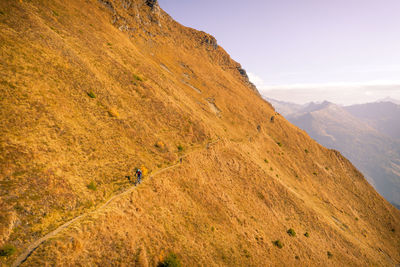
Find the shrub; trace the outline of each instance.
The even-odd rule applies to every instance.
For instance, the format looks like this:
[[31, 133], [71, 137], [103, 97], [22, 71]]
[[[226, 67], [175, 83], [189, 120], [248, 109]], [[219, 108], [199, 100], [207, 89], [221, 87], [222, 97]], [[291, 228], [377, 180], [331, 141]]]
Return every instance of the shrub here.
[[149, 170], [143, 165], [141, 165], [140, 168], [142, 172], [143, 178], [145, 175], [146, 177], [149, 172]]
[[96, 98], [96, 95], [91, 91], [86, 93], [88, 94], [87, 95], [91, 98]]
[[299, 256], [296, 255], [295, 258], [297, 260], [301, 259], [299, 257]]
[[113, 117], [117, 118], [119, 117], [119, 113], [118, 112], [115, 108], [111, 108], [107, 111], [110, 117]]
[[143, 81], [143, 79], [139, 76], [135, 74], [133, 74], [133, 76], [134, 80], [139, 81]]
[[277, 145], [280, 147], [282, 147], [282, 144], [279, 142], [277, 142]]
[[309, 233], [307, 232], [303, 234], [305, 235], [304, 236], [308, 238], [309, 237]]
[[16, 249], [13, 245], [4, 245], [0, 250], [0, 256], [7, 257], [13, 255], [15, 253]]
[[266, 163], [270, 163], [269, 162], [267, 159], [264, 159], [265, 164]]
[[95, 191], [97, 190], [97, 186], [92, 180], [87, 186], [88, 189]]
[[172, 253], [169, 253], [167, 257], [161, 262], [158, 265], [158, 267], [181, 267], [182, 265], [179, 260], [176, 254]]
[[313, 172], [313, 176], [314, 174], [316, 177], [317, 173], [318, 172]]
[[250, 258], [251, 256], [248, 250], [244, 249], [243, 251], [244, 255], [246, 258]]
[[291, 236], [296, 236], [295, 230], [292, 228], [291, 228], [287, 230], [287, 233]]
[[270, 167], [270, 171], [273, 171], [273, 169], [274, 168]]
[[304, 149], [305, 153], [309, 153], [309, 152], [306, 148], [305, 151]]
[[273, 241], [273, 244], [279, 248], [281, 248], [279, 249], [283, 248], [283, 243], [279, 240], [275, 240], [277, 241]]
[[162, 141], [158, 141], [155, 143], [155, 147], [161, 149], [161, 150], [165, 149], [165, 145]]
[[333, 256], [333, 254], [329, 251], [327, 251], [327, 254], [328, 258], [332, 258]]
[[177, 145], [178, 151], [182, 152], [184, 149], [182, 145], [178, 145], [178, 147]]

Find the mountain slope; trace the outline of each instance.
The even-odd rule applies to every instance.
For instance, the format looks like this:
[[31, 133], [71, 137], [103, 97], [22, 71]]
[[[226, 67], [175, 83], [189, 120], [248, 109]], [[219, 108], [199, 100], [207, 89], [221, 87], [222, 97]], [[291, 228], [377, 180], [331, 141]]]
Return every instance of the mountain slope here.
[[[33, 242], [78, 215], [94, 211], [43, 243], [21, 265], [120, 265], [155, 266], [170, 251], [175, 252], [185, 266], [198, 265], [215, 266], [219, 265], [254, 266], [283, 263], [289, 265], [392, 265], [400, 262], [399, 243], [400, 213], [377, 193], [351, 163], [335, 151], [324, 148], [276, 113], [270, 104], [261, 99], [242, 68], [208, 34], [184, 27], [174, 21], [152, 1], [32, 1], [0, 1], [1, 73], [1, 158], [0, 165], [1, 199], [0, 242], [16, 248], [16, 254], [0, 258], [2, 263], [10, 264]], [[131, 175], [135, 166], [150, 170], [142, 184], [102, 209], [97, 210], [108, 198], [132, 187], [125, 175]], [[181, 157], [182, 163], [167, 171], [150, 177], [150, 173], [177, 163]], [[291, 227], [298, 233], [294, 238], [286, 233]], [[272, 243], [278, 239], [284, 244], [281, 250]]]
[[349, 106], [345, 108], [349, 113], [356, 117], [375, 128], [380, 132], [390, 137], [395, 140], [400, 141], [400, 105], [390, 102], [374, 102], [376, 103], [371, 103], [355, 105]]
[[343, 108], [337, 105], [327, 102], [319, 104], [314, 104], [307, 107], [302, 110], [297, 114], [288, 115], [287, 118], [293, 123], [306, 131], [317, 141], [327, 147], [336, 149], [340, 151], [354, 163], [366, 176], [369, 182], [385, 197], [391, 202], [399, 206], [400, 204], [400, 174], [399, 170], [400, 156], [400, 144], [382, 133], [372, 125], [354, 116], [347, 111], [353, 107]]

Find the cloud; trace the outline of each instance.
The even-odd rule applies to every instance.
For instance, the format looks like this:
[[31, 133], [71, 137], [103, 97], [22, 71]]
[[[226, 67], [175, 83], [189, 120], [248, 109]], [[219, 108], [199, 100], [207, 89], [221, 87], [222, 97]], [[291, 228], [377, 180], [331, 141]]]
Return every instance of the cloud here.
[[261, 88], [265, 87], [265, 85], [263, 79], [255, 74], [250, 72], [247, 73], [248, 76], [250, 81], [255, 85], [256, 85], [257, 88]]

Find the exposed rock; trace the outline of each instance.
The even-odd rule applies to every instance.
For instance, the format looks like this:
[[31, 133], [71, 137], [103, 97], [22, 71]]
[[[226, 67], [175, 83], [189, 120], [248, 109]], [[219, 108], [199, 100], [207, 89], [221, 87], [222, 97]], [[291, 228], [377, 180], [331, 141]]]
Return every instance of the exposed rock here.
[[112, 3], [110, 2], [112, 1], [104, 0], [98, 0], [98, 2], [102, 4], [110, 10], [114, 12], [115, 12], [115, 10]]
[[237, 69], [242, 77], [243, 77], [249, 87], [255, 92], [259, 95], [260, 95], [259, 91], [258, 90], [254, 84], [250, 81], [248, 76], [246, 70], [241, 67], [241, 65], [239, 65], [238, 64]]
[[156, 4], [157, 6], [157, 0], [146, 0], [146, 4], [150, 7], [153, 8]]
[[217, 40], [212, 35], [202, 32], [204, 35], [202, 39], [202, 43], [210, 46], [214, 49], [217, 49], [218, 47]]

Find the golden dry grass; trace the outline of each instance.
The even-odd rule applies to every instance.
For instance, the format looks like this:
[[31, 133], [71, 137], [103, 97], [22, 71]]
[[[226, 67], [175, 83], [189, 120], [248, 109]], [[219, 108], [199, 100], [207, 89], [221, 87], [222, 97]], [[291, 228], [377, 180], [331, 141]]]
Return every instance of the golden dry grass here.
[[[148, 179], [132, 193], [119, 199], [103, 210], [75, 222], [56, 236], [42, 244], [25, 262], [26, 266], [51, 264], [62, 265], [156, 265], [167, 252], [175, 252], [185, 266], [198, 265], [222, 265], [251, 266], [284, 264], [289, 265], [393, 265], [400, 262], [400, 213], [375, 192], [358, 171], [337, 152], [325, 149], [273, 111], [271, 106], [250, 89], [246, 80], [237, 71], [238, 66], [221, 47], [214, 48], [208, 35], [179, 25], [161, 10], [152, 10], [142, 1], [132, 1], [126, 10], [123, 2], [113, 1], [113, 11], [98, 1], [15, 1], [0, 1], [0, 51], [1, 57], [0, 98], [0, 175], [1, 191], [0, 244], [13, 244], [17, 249], [17, 254], [0, 260], [8, 265], [33, 241], [80, 214], [96, 209], [110, 197], [130, 186], [125, 176], [132, 175], [135, 167], [141, 166], [151, 172], [176, 163], [182, 153], [189, 154], [178, 167]], [[205, 143], [219, 138], [220, 142], [204, 150]], [[279, 239], [285, 245], [279, 250], [272, 242]], [[299, 234], [292, 238], [286, 233], [291, 227]], [[86, 187], [92, 181], [98, 186], [96, 191]], [[198, 89], [201, 93], [188, 86], [182, 80]], [[164, 144], [162, 150], [154, 144]], [[309, 239], [301, 233], [310, 233]]]

